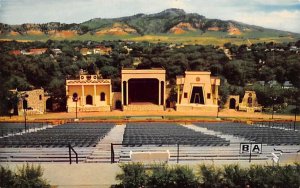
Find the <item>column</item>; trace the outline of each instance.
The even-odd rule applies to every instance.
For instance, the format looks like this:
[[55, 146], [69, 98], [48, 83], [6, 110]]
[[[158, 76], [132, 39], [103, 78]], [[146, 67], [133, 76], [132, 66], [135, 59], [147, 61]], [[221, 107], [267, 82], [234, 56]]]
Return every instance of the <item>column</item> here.
[[112, 106], [113, 106], [113, 102], [111, 101], [113, 101], [112, 90], [112, 85], [110, 82], [110, 88], [109, 101], [109, 105]]
[[216, 105], [218, 105], [218, 99], [219, 97], [218, 94], [219, 96], [218, 92], [219, 94], [218, 89], [219, 89], [217, 84], [216, 86], [215, 84], [215, 89], [216, 101]]
[[124, 85], [122, 80], [121, 83], [121, 103], [123, 107], [124, 103], [124, 92], [123, 94], [124, 91], [124, 87], [123, 89]]
[[126, 82], [126, 105], [128, 105], [128, 97], [129, 99], [128, 92], [129, 94], [128, 89], [129, 91], [128, 83], [128, 79]]
[[81, 104], [82, 106], [85, 105], [85, 98], [84, 89], [84, 85], [82, 85], [82, 93]]
[[158, 89], [159, 95], [158, 96], [159, 100], [158, 101], [158, 105], [161, 105], [161, 82], [159, 79], [158, 83], [159, 91]]
[[180, 85], [177, 85], [177, 104], [180, 104]]
[[94, 94], [93, 101], [93, 105], [96, 106], [96, 100], [98, 100], [96, 97], [96, 85], [94, 85]]

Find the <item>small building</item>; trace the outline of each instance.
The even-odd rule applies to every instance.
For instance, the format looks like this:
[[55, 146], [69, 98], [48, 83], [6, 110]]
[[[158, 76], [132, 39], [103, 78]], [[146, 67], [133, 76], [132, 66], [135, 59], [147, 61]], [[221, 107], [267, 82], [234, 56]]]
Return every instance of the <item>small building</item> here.
[[179, 111], [193, 110], [212, 111], [218, 111], [218, 92], [220, 84], [220, 79], [216, 77], [211, 76], [211, 72], [191, 71], [186, 71], [184, 76], [176, 76], [177, 92], [177, 99], [176, 110]]
[[110, 79], [99, 79], [97, 75], [90, 75], [80, 74], [80, 78], [75, 80], [66, 80], [66, 86], [67, 108], [67, 112], [75, 112], [77, 107], [77, 112], [94, 111], [110, 111], [112, 104], [112, 87]]
[[106, 55], [110, 55], [112, 52], [112, 48], [111, 47], [101, 46], [95, 46], [97, 47], [93, 48], [93, 53], [95, 54]]
[[44, 114], [46, 111], [46, 102], [49, 97], [46, 93], [45, 95], [44, 89], [32, 89], [34, 90], [27, 91], [23, 91], [11, 90], [12, 92], [17, 94], [19, 100], [17, 106], [17, 114], [19, 115], [23, 115], [25, 110], [28, 115], [39, 114]]
[[224, 107], [229, 109], [233, 109], [237, 110], [239, 106], [240, 96], [238, 95], [229, 95], [229, 96], [224, 106]]
[[87, 48], [81, 48], [80, 51], [81, 54], [84, 55], [89, 55], [93, 53], [93, 51]]
[[153, 68], [151, 69], [122, 69], [121, 73], [122, 75], [122, 82], [121, 86], [122, 98], [122, 106], [123, 110], [138, 111], [164, 110], [165, 105], [166, 89], [166, 70], [159, 68]]
[[257, 111], [261, 112], [262, 110], [262, 106], [258, 104], [258, 103], [255, 91], [245, 91], [245, 93], [242, 101], [239, 105], [239, 109], [240, 111], [253, 112]]

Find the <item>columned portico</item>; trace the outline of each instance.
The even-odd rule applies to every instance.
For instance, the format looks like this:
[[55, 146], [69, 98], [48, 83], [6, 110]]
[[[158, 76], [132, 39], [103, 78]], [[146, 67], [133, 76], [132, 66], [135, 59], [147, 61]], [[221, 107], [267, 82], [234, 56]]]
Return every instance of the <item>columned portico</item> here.
[[[110, 79], [98, 79], [96, 75], [80, 75], [80, 79], [74, 80], [66, 80], [66, 86], [67, 106], [68, 112], [75, 112], [77, 107], [77, 112], [86, 111], [110, 111], [112, 104], [112, 88]], [[74, 101], [74, 96], [78, 96], [77, 103], [75, 99]]]
[[143, 111], [152, 110], [164, 110], [165, 98], [165, 70], [161, 69], [145, 69], [141, 70], [131, 69], [122, 69], [122, 89], [121, 87], [122, 94], [122, 101], [123, 110], [145, 110]]

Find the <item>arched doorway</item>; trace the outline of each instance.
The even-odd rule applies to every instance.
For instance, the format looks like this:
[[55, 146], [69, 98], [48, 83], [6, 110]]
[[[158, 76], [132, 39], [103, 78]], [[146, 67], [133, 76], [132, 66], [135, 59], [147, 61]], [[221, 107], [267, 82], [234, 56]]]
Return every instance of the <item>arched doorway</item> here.
[[100, 101], [105, 101], [105, 93], [103, 92], [101, 92], [100, 97]]
[[88, 95], [86, 98], [86, 104], [89, 105], [93, 105], [93, 99], [91, 95]]
[[115, 108], [119, 110], [123, 109], [122, 108], [122, 104], [120, 100], [117, 100], [115, 104]]
[[233, 98], [231, 98], [230, 101], [229, 109], [235, 109], [236, 105], [236, 100]]
[[47, 112], [54, 110], [52, 109], [53, 107], [52, 98], [48, 98], [46, 101], [46, 111], [49, 111]]
[[248, 97], [248, 106], [251, 107], [252, 107], [252, 97], [250, 97], [252, 96]]

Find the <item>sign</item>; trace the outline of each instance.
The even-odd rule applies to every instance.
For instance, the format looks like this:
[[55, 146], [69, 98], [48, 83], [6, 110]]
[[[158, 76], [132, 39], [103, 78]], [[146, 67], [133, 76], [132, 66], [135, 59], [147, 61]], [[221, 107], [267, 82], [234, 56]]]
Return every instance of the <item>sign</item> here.
[[253, 143], [241, 143], [240, 146], [240, 152], [241, 154], [246, 153], [250, 153], [261, 154], [262, 152], [262, 144], [260, 143], [261, 144]]

